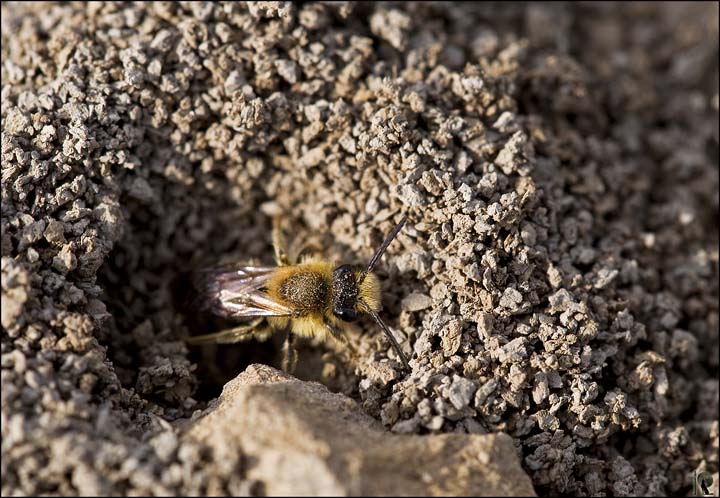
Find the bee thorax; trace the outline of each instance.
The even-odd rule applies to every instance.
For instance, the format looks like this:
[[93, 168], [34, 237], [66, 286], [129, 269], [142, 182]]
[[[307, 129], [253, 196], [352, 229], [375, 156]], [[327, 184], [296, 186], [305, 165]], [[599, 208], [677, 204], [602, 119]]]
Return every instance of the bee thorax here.
[[280, 297], [290, 305], [299, 311], [309, 311], [322, 309], [325, 305], [328, 291], [328, 286], [323, 276], [317, 273], [305, 272], [301, 272], [292, 274], [282, 282], [278, 288], [278, 293]]

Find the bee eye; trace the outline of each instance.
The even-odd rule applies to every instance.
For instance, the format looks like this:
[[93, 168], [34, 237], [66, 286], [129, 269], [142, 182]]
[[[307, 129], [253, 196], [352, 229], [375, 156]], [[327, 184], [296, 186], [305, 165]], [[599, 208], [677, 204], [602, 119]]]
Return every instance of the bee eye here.
[[345, 309], [334, 310], [334, 314], [339, 318], [344, 321], [349, 322], [355, 321], [358, 317], [358, 313], [354, 309], [348, 308], [343, 308]]

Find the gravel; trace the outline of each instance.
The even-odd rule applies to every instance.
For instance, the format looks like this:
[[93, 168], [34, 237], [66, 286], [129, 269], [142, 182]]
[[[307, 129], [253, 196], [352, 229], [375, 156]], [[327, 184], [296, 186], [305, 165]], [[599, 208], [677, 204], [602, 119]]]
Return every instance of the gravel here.
[[360, 353], [357, 361], [330, 346], [301, 342], [297, 375], [352, 397], [389, 432], [410, 434], [503, 432], [511, 437], [538, 495], [688, 495], [694, 471], [708, 470], [718, 481], [718, 4], [645, 4], [247, 3], [153, 3], [2, 4], [2, 338], [2, 494], [263, 494], [263, 483], [248, 478], [241, 451], [231, 461], [200, 441], [174, 435], [179, 424], [220, 394], [220, 388], [254, 362], [279, 366], [279, 342], [190, 349], [183, 338], [223, 325], [185, 312], [176, 300], [181, 272], [198, 265], [241, 258], [271, 263], [270, 216], [283, 212], [293, 237], [317, 244], [338, 261], [366, 262], [403, 213], [410, 220], [376, 268], [383, 285], [384, 318], [411, 359], [412, 373], [405, 374], [391, 346], [371, 321], [361, 321], [349, 337]]

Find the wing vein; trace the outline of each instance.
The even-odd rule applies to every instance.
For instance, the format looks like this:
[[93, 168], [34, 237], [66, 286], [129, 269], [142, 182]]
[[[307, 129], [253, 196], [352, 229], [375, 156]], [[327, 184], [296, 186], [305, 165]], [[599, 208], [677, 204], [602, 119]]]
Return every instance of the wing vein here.
[[283, 303], [271, 298], [263, 290], [270, 279], [276, 267], [247, 266], [232, 264], [214, 268], [201, 269], [194, 274], [191, 281], [199, 296], [193, 306], [201, 310], [207, 310], [219, 316], [229, 318], [240, 318], [266, 316], [290, 316], [296, 313]]

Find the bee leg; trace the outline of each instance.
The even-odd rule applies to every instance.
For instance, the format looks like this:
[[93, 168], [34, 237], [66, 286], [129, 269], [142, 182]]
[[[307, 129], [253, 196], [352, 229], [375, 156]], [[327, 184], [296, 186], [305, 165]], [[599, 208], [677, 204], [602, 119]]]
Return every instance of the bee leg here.
[[222, 343], [222, 344], [235, 343], [251, 339], [255, 334], [257, 326], [262, 322], [264, 318], [259, 318], [246, 325], [231, 328], [215, 333], [190, 337], [186, 339], [186, 343], [193, 344]]
[[315, 243], [303, 243], [305, 244], [295, 246], [291, 248], [291, 252], [293, 255], [292, 259], [296, 262], [300, 262], [305, 256], [309, 256], [313, 254], [322, 254], [323, 248], [319, 245]]
[[353, 359], [357, 358], [357, 351], [353, 345], [349, 341], [346, 335], [344, 334], [331, 324], [327, 322], [325, 325], [331, 337], [341, 344], [343, 347], [349, 351]]
[[260, 342], [263, 342], [269, 339], [275, 332], [275, 330], [266, 324], [256, 329], [253, 333], [252, 338]]
[[276, 261], [279, 266], [284, 266], [290, 264], [287, 252], [287, 245], [281, 227], [281, 217], [276, 215], [273, 219], [272, 241], [274, 249]]
[[283, 351], [282, 368], [285, 372], [292, 374], [296, 368], [297, 362], [297, 352], [294, 346], [294, 341], [295, 335], [288, 331], [283, 347]]

